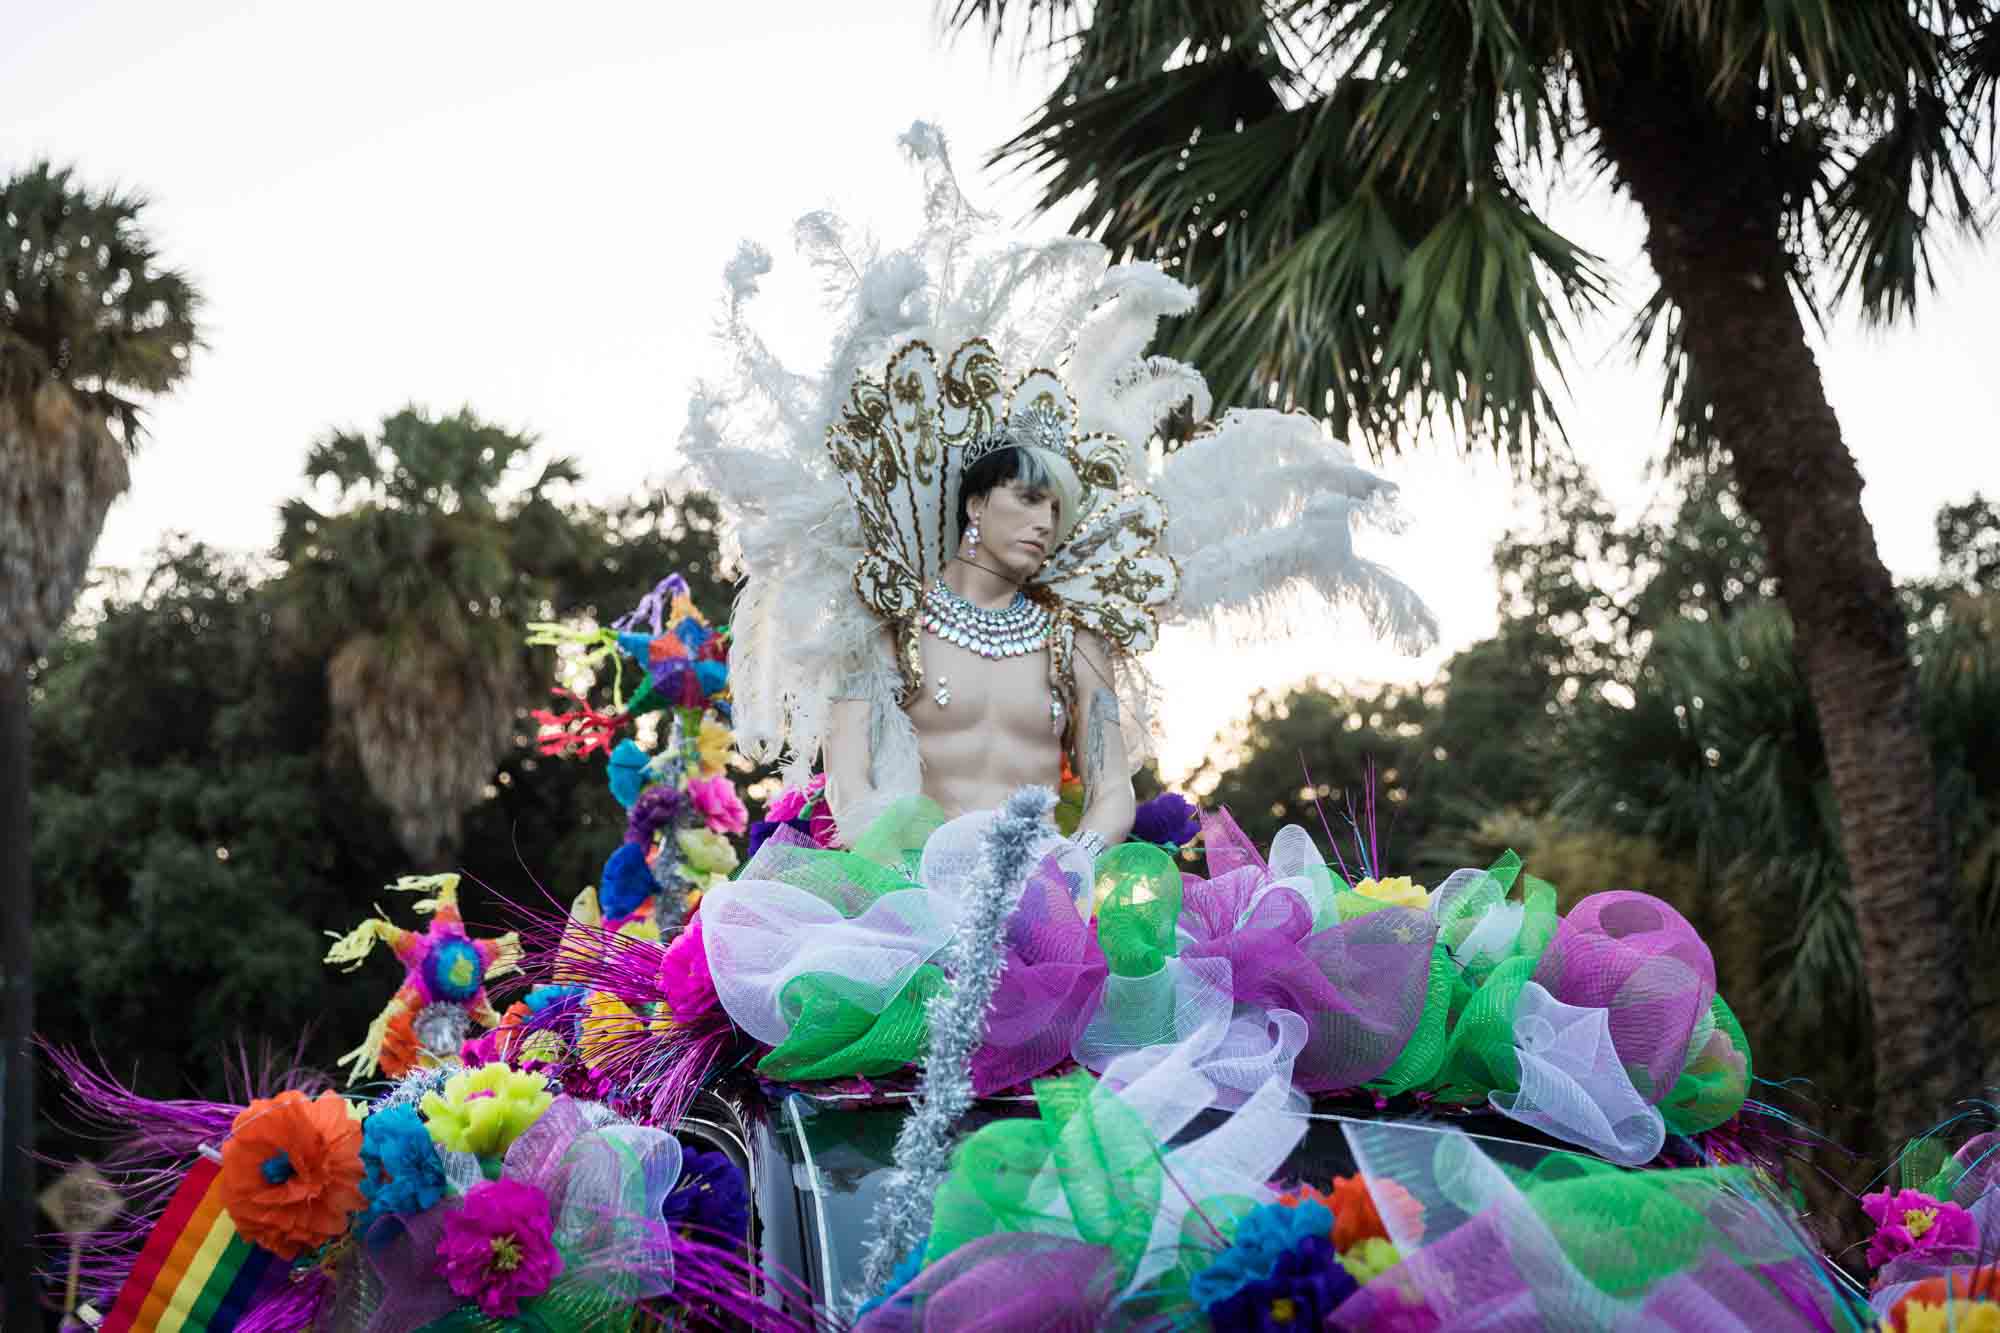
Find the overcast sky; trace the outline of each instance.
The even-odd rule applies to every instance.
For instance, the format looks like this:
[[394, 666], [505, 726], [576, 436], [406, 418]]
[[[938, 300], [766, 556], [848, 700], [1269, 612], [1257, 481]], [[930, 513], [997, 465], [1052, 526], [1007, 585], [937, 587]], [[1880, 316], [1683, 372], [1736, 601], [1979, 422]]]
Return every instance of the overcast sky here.
[[[708, 362], [722, 266], [746, 235], [771, 245], [781, 299], [792, 217], [828, 204], [894, 238], [912, 229], [917, 194], [894, 137], [920, 116], [946, 128], [975, 197], [1034, 231], [1025, 182], [978, 177], [977, 162], [1020, 125], [1051, 82], [1047, 70], [991, 62], [982, 42], [939, 43], [929, 0], [737, 5], [459, 3], [229, 4], [214, 0], [0, 0], [1, 171], [43, 155], [77, 164], [90, 184], [132, 184], [153, 196], [148, 228], [208, 296], [209, 343], [186, 386], [152, 411], [152, 438], [97, 550], [102, 563], [137, 564], [173, 528], [229, 549], [264, 549], [313, 439], [333, 426], [367, 427], [410, 400], [444, 411], [463, 405], [582, 460], [588, 493], [605, 496], [672, 479], [689, 381]], [[1867, 483], [1865, 505], [1891, 570], [1910, 576], [1935, 565], [1931, 517], [1939, 502], [1999, 487], [2000, 249], [1958, 250], [1919, 327], [1882, 334], [1842, 323], [1819, 352], [1829, 391]], [[1237, 656], [1234, 678], [1221, 682], [1193, 642], [1169, 639], [1154, 664], [1168, 691], [1166, 769], [1190, 767], [1253, 691], [1320, 673], [1334, 679], [1420, 678], [1495, 624], [1489, 553], [1513, 499], [1497, 468], [1433, 445], [1390, 464], [1411, 512], [1408, 532], [1370, 547], [1428, 597], [1444, 625], [1441, 648], [1419, 660], [1398, 659], [1337, 623]], [[1633, 514], [1658, 493], [1644, 467], [1662, 448], [1655, 370], [1625, 364], [1621, 312], [1580, 329], [1565, 421], [1616, 503]], [[1629, 303], [1646, 295], [1637, 216], [1598, 187], [1556, 200], [1558, 222], [1611, 263]]]

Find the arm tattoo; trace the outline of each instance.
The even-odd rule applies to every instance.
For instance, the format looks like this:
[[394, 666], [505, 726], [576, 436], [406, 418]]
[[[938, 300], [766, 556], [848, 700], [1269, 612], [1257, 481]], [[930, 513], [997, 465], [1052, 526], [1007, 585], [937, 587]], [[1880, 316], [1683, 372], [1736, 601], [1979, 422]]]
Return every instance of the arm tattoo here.
[[1110, 731], [1120, 725], [1120, 708], [1115, 692], [1101, 685], [1091, 694], [1085, 751], [1082, 757], [1083, 777], [1087, 803], [1097, 795], [1104, 780]]

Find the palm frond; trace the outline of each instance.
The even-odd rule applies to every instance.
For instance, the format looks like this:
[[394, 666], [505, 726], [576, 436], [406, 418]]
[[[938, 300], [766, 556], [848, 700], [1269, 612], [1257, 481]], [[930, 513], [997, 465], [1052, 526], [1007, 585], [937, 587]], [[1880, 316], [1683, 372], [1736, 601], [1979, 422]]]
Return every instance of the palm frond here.
[[1903, 101], [1882, 131], [1854, 155], [1818, 210], [1817, 223], [1835, 271], [1835, 300], [1855, 294], [1865, 317], [1884, 322], [1913, 313], [1919, 294], [1936, 289], [1931, 240], [1943, 225], [1971, 228], [1979, 222], [1979, 206], [1967, 171], [1973, 167], [1970, 148], [1950, 104], [1937, 94], [1920, 88]]
[[138, 222], [149, 201], [135, 191], [91, 191], [77, 182], [72, 169], [41, 161], [0, 184], [0, 392], [25, 403], [48, 381], [63, 385], [83, 406], [117, 425], [128, 449], [137, 443], [141, 426], [140, 396], [166, 391], [186, 374], [191, 353], [201, 345], [196, 319], [203, 301], [186, 275], [165, 265]]

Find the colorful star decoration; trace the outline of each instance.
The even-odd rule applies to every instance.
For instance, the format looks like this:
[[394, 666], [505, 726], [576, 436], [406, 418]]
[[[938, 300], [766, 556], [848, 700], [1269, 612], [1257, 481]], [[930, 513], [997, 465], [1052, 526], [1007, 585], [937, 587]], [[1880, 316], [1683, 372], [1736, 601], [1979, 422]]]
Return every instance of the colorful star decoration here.
[[343, 937], [327, 932], [335, 941], [323, 961], [353, 972], [382, 941], [405, 967], [404, 982], [372, 1025], [363, 1044], [339, 1059], [339, 1065], [351, 1065], [349, 1084], [380, 1072], [391, 1077], [456, 1058], [464, 1039], [501, 1022], [486, 993], [487, 982], [517, 970], [521, 951], [516, 933], [476, 940], [467, 933], [456, 900], [458, 875], [405, 876], [388, 887], [390, 891], [430, 894], [413, 905], [417, 912], [432, 917], [425, 931], [406, 930], [391, 923], [383, 910]]

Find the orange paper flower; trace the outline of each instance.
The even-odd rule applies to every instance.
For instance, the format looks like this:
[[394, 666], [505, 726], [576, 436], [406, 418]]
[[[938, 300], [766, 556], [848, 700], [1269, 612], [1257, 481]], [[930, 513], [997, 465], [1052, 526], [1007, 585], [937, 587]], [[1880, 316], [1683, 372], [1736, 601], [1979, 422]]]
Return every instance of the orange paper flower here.
[[2000, 1265], [1990, 1264], [1951, 1274], [1931, 1277], [1918, 1281], [1900, 1296], [1890, 1311], [1885, 1327], [1904, 1333], [1920, 1322], [1924, 1306], [1957, 1311], [1957, 1320], [1947, 1318], [1940, 1323], [1955, 1327], [1964, 1327], [1968, 1322], [1965, 1308], [1973, 1303], [2000, 1300]]
[[417, 1066], [421, 1057], [421, 1048], [413, 1026], [414, 1010], [405, 1005], [386, 1025], [384, 1037], [378, 1056], [378, 1067], [386, 1077], [399, 1078]]
[[222, 1201], [243, 1237], [289, 1261], [345, 1232], [349, 1214], [366, 1206], [360, 1190], [362, 1127], [349, 1116], [344, 1099], [329, 1090], [314, 1101], [292, 1089], [272, 1098], [255, 1100], [235, 1118], [229, 1139], [223, 1144], [220, 1183]]
[[[1390, 1239], [1367, 1182], [1358, 1175], [1334, 1178], [1331, 1195], [1324, 1193], [1307, 1184], [1281, 1195], [1281, 1202], [1291, 1207], [1307, 1200], [1320, 1202], [1332, 1212], [1335, 1220], [1330, 1239], [1337, 1253], [1343, 1253], [1369, 1239]], [[1419, 1240], [1423, 1234], [1422, 1205], [1398, 1184], [1385, 1178], [1377, 1178], [1373, 1189], [1381, 1191], [1400, 1220], [1406, 1221], [1411, 1241]]]

